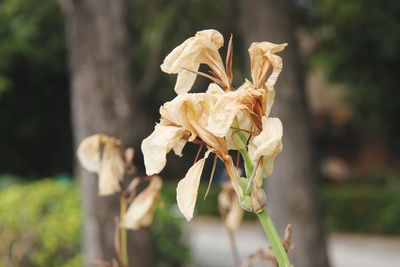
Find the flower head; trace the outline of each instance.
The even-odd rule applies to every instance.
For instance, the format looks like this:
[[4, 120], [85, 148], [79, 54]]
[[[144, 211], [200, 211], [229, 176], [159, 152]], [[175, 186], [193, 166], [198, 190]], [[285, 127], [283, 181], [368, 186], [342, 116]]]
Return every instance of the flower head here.
[[[275, 97], [274, 86], [282, 67], [282, 59], [275, 54], [282, 51], [287, 44], [275, 44], [264, 42], [252, 44], [249, 50], [251, 61], [251, 70], [252, 82], [247, 80], [236, 91], [231, 84], [232, 78], [232, 38], [230, 39], [225, 67], [218, 51], [222, 46], [224, 42], [221, 34], [213, 29], [199, 32], [176, 48], [166, 57], [160, 68], [165, 72], [178, 74], [175, 90], [178, 95], [172, 100], [164, 104], [160, 109], [160, 122], [156, 125], [153, 133], [142, 142], [142, 149], [145, 161], [146, 171], [148, 175], [159, 173], [165, 166], [167, 153], [172, 150], [181, 157], [185, 143], [190, 142], [208, 148], [203, 158], [194, 163], [185, 176], [177, 185], [177, 198], [178, 206], [187, 220], [192, 218], [197, 196], [197, 192], [205, 162], [211, 152], [225, 164], [233, 189], [239, 200], [252, 195], [252, 192], [247, 192], [251, 184], [256, 189], [253, 195], [259, 194], [263, 176], [271, 175], [274, 158], [282, 150], [282, 126], [278, 118], [268, 118]], [[239, 150], [246, 163], [247, 178], [241, 178], [228, 150]], [[197, 74], [209, 78], [212, 82], [206, 91], [201, 93], [188, 93], [194, 83]], [[211, 70], [210, 75], [198, 72], [199, 64], [206, 64]]]

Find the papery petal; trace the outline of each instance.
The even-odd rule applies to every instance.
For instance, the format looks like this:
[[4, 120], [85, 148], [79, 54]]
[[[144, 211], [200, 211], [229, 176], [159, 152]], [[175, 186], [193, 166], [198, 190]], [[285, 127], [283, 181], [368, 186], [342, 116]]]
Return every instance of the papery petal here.
[[251, 108], [252, 104], [256, 97], [262, 97], [262, 90], [259, 91], [255, 90], [237, 90], [230, 92], [226, 93], [217, 97], [217, 101], [212, 107], [209, 114], [207, 130], [211, 132], [215, 135], [219, 137], [225, 137], [230, 129], [232, 125], [233, 121], [237, 115], [239, 111]]
[[101, 159], [100, 143], [101, 135], [99, 134], [95, 134], [97, 135], [90, 136], [84, 139], [80, 144], [77, 151], [77, 155], [79, 160], [83, 167], [89, 171], [94, 172], [98, 172], [100, 168], [100, 157]]
[[218, 31], [212, 30], [202, 30], [204, 31], [197, 32], [195, 36], [188, 39], [183, 43], [172, 51], [164, 60], [163, 64], [161, 66], [162, 71], [171, 74], [178, 74], [177, 82], [175, 86], [175, 90], [178, 95], [189, 91], [195, 82], [196, 74], [189, 71], [197, 71], [200, 64], [208, 64], [216, 73], [222, 75], [226, 73], [219, 73], [224, 72], [224, 68], [222, 60], [217, 50], [223, 45], [223, 37]]
[[146, 168], [146, 175], [152, 175], [158, 173], [164, 168], [167, 161], [167, 155], [171, 149], [178, 145], [180, 139], [185, 131], [183, 128], [179, 127], [172, 126], [168, 126], [157, 124], [154, 129], [153, 133], [150, 134], [147, 138], [143, 140], [141, 148], [143, 153], [144, 160], [144, 164]]
[[115, 146], [114, 141], [109, 142], [105, 143], [99, 173], [99, 195], [104, 196], [111, 195], [119, 191], [120, 191], [120, 187], [119, 182], [122, 181], [125, 173], [125, 162], [122, 156], [119, 148]]
[[249, 144], [248, 149], [251, 160], [252, 159], [254, 166], [260, 160], [261, 160], [260, 164], [255, 177], [256, 177], [257, 185], [261, 183], [263, 178], [271, 175], [275, 158], [282, 150], [282, 141], [283, 129], [281, 121], [277, 118], [271, 118], [263, 117], [263, 129], [261, 133], [257, 136], [251, 138]]
[[142, 191], [133, 201], [130, 205], [123, 219], [123, 224], [125, 228], [136, 230], [142, 227], [148, 226], [152, 223], [155, 209], [157, 205], [159, 199], [160, 193], [162, 186], [162, 179], [157, 176], [153, 176], [150, 183], [145, 190]]
[[263, 117], [263, 129], [260, 134], [254, 137], [250, 140], [249, 147], [249, 153], [253, 160], [258, 160], [262, 155], [268, 157], [281, 151], [279, 149], [281, 145], [281, 141], [283, 133], [283, 127], [281, 121], [277, 118], [271, 118]]
[[208, 94], [212, 94], [216, 95], [220, 94], [224, 94], [224, 91], [218, 84], [214, 83], [210, 83], [206, 92]]
[[[196, 79], [197, 75], [196, 73], [190, 72], [193, 71], [198, 71], [200, 64], [197, 64], [192, 62], [188, 62], [184, 65], [187, 70], [184, 69], [178, 72], [178, 74], [174, 90], [177, 94], [181, 94], [186, 93], [191, 89]], [[190, 70], [192, 70], [191, 71], [187, 71]]]
[[178, 156], [181, 157], [182, 157], [182, 153], [183, 149], [185, 146], [187, 142], [187, 140], [179, 139], [175, 144], [173, 148], [174, 153]]
[[268, 117], [270, 115], [271, 109], [273, 105], [275, 97], [275, 90], [272, 88], [267, 86], [266, 91], [264, 98], [265, 108], [266, 111], [265, 116]]
[[237, 122], [237, 127], [235, 127], [239, 129], [230, 129], [225, 138], [228, 149], [232, 150], [238, 150], [242, 148], [243, 148], [243, 141], [237, 139], [239, 138], [236, 133], [237, 131], [241, 131], [242, 134], [246, 140], [250, 137], [249, 133], [252, 129], [253, 125], [251, 120], [246, 114], [246, 113], [239, 111], [237, 114], [236, 118]]
[[180, 210], [185, 217], [188, 222], [193, 218], [193, 215], [198, 193], [198, 189], [202, 172], [205, 164], [205, 162], [209, 155], [210, 151], [207, 151], [204, 157], [195, 163], [188, 171], [185, 177], [181, 180], [179, 182], [176, 189], [177, 193], [177, 200], [178, 206]]
[[276, 55], [275, 55], [270, 51], [269, 50], [266, 54], [267, 57], [273, 69], [272, 72], [268, 78], [266, 82], [266, 87], [269, 88], [274, 88], [274, 86], [282, 70], [283, 65], [282, 60], [282, 58]]
[[208, 123], [207, 130], [219, 137], [224, 137], [228, 132], [231, 126], [236, 115], [240, 110], [243, 107], [239, 101], [240, 94], [238, 94], [238, 91], [235, 91], [226, 93], [220, 97], [216, 103], [212, 108], [208, 119]]
[[268, 85], [271, 89], [275, 83], [282, 68], [282, 62], [279, 56], [274, 55], [274, 54], [282, 51], [287, 45], [286, 43], [282, 44], [275, 44], [267, 42], [255, 42], [250, 45], [249, 51], [251, 63], [251, 74], [254, 85], [257, 89], [263, 87], [265, 82], [267, 81], [267, 75], [269, 67], [272, 65], [273, 69], [271, 80], [269, 80]]
[[180, 140], [185, 131], [182, 127], [168, 126], [157, 124], [152, 134], [143, 140], [141, 147], [143, 153], [146, 170], [146, 175], [152, 175], [158, 173], [165, 167], [166, 161], [166, 156], [169, 151], [175, 147], [177, 152], [180, 154], [183, 148], [182, 144]]

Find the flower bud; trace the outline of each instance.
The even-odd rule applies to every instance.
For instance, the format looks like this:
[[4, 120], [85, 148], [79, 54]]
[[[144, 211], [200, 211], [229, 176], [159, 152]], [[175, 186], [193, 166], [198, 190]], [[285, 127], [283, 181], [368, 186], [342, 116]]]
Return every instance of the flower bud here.
[[267, 202], [267, 196], [263, 189], [259, 188], [254, 188], [254, 189], [251, 194], [252, 208], [253, 212], [255, 213], [259, 213], [263, 211], [266, 206]]

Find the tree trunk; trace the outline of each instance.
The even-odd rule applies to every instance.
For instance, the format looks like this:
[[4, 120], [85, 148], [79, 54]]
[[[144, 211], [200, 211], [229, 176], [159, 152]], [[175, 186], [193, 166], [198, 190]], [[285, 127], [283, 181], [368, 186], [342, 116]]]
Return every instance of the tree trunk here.
[[[135, 123], [129, 47], [129, 38], [127, 20], [127, 0], [58, 0], [61, 6], [67, 15], [67, 39], [69, 51], [71, 76], [72, 115], [75, 149], [83, 138], [96, 133], [104, 133], [121, 139], [124, 145], [134, 146], [138, 137], [134, 134], [137, 127]], [[114, 217], [118, 215], [118, 197], [98, 197], [98, 191], [97, 178], [86, 171], [77, 162], [74, 174], [81, 180], [84, 220], [83, 247], [86, 266], [95, 266], [93, 260], [110, 260], [116, 257], [114, 247]], [[130, 233], [129, 238], [131, 242], [128, 253], [130, 258], [130, 266], [143, 267], [153, 266], [153, 255], [151, 237], [149, 229]]]
[[297, 267], [322, 267], [329, 266], [325, 244], [325, 238], [320, 213], [320, 203], [317, 190], [312, 157], [312, 147], [308, 122], [301, 63], [297, 49], [295, 36], [286, 1], [278, 0], [250, 0], [240, 1], [242, 12], [241, 23], [243, 36], [249, 46], [252, 41], [268, 41], [278, 43], [286, 42], [290, 44], [282, 54], [284, 62], [283, 70], [276, 86], [276, 93], [277, 97], [272, 111], [274, 116], [278, 117], [282, 120], [284, 128], [283, 151], [278, 157], [273, 176], [269, 178], [267, 182], [269, 202], [268, 207], [271, 212], [273, 220], [282, 234], [287, 224], [292, 224], [294, 228], [294, 250], [289, 253], [292, 263]]

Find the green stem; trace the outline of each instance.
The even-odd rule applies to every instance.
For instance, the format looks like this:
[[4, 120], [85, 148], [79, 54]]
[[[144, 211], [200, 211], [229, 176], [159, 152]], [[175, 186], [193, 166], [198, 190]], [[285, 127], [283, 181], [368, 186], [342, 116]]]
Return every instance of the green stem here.
[[[120, 226], [120, 238], [121, 258], [121, 265], [124, 267], [128, 267], [128, 263], [127, 244], [127, 231], [125, 227]], [[124, 214], [125, 215], [127, 207], [126, 202], [123, 198], [124, 197], [121, 197], [120, 204], [120, 219], [122, 223], [123, 219]]]
[[257, 213], [257, 215], [267, 237], [268, 238], [276, 259], [278, 263], [279, 267], [289, 267], [291, 266], [285, 249], [284, 249], [282, 241], [267, 211], [263, 210], [261, 213]]
[[239, 142], [240, 140], [242, 149], [238, 149], [241, 154], [244, 161], [246, 176], [247, 177], [251, 177], [251, 176], [253, 172], [253, 165], [247, 150], [246, 146], [247, 142], [246, 137], [242, 132], [239, 131], [235, 132], [235, 133], [238, 138], [238, 140]]

